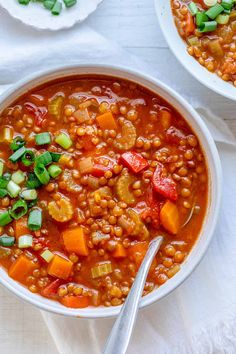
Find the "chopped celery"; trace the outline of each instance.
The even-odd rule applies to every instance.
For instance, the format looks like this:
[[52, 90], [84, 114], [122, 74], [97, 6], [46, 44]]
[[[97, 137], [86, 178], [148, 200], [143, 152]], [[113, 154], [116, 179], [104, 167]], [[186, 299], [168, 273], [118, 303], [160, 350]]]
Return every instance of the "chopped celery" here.
[[112, 266], [110, 261], [106, 261], [108, 262], [102, 262], [98, 264], [94, 267], [91, 268], [92, 277], [93, 279], [96, 278], [104, 276], [109, 274], [112, 273]]
[[18, 240], [18, 247], [21, 249], [32, 247], [33, 243], [33, 237], [30, 235], [22, 235], [24, 236], [20, 236]]

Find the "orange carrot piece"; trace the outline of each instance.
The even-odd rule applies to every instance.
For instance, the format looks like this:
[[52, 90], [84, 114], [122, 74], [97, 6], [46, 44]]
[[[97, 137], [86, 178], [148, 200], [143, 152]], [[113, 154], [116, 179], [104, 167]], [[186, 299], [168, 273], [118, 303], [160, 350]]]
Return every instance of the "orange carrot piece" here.
[[186, 16], [186, 24], [184, 29], [186, 36], [188, 36], [193, 33], [194, 33], [195, 29], [195, 25], [194, 22], [193, 17], [190, 13], [189, 11]]
[[19, 282], [25, 283], [26, 282], [26, 278], [33, 273], [34, 270], [38, 267], [38, 263], [32, 262], [34, 261], [26, 256], [27, 255], [21, 254], [17, 259], [10, 267], [8, 273], [10, 277]]
[[124, 246], [120, 243], [118, 243], [116, 247], [114, 252], [113, 253], [113, 257], [116, 258], [125, 258], [127, 256], [127, 252]]
[[111, 130], [115, 130], [117, 129], [117, 125], [112, 113], [113, 112], [107, 112], [101, 115], [96, 117], [96, 119], [101, 129], [106, 130], [104, 129]]
[[89, 306], [90, 305], [90, 301], [88, 296], [80, 296], [66, 295], [60, 299], [60, 302], [65, 306], [71, 308], [84, 308]]
[[128, 252], [130, 257], [135, 263], [138, 267], [139, 267], [142, 262], [144, 257], [145, 257], [148, 247], [148, 243], [146, 242], [138, 242], [132, 245], [128, 248]]
[[89, 252], [86, 241], [86, 237], [83, 231], [83, 228], [79, 227], [75, 227], [77, 228], [69, 229], [67, 230], [62, 233], [62, 236], [65, 248], [68, 252], [74, 252], [79, 255], [84, 256], [88, 256]]
[[48, 274], [55, 277], [66, 280], [70, 275], [72, 270], [73, 264], [69, 259], [65, 257], [58, 254], [56, 254], [48, 266]]
[[27, 222], [27, 218], [25, 217], [23, 217], [19, 219], [14, 221], [14, 226], [15, 236], [17, 240], [20, 236], [27, 234], [30, 234], [30, 230], [28, 229]]
[[177, 234], [180, 226], [179, 215], [178, 209], [176, 205], [170, 201], [168, 200], [167, 200], [164, 205], [161, 209], [160, 214], [160, 219], [161, 223], [166, 230], [173, 234]]

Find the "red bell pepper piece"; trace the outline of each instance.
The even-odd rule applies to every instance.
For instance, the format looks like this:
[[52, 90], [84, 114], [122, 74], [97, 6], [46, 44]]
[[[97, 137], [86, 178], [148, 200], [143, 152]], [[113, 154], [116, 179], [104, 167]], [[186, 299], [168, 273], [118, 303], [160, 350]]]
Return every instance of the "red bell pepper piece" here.
[[134, 173], [138, 173], [142, 171], [148, 167], [148, 161], [140, 154], [133, 151], [129, 151], [131, 152], [126, 152], [121, 155], [120, 159], [123, 164], [127, 167]]
[[152, 183], [155, 191], [164, 197], [169, 199], [172, 200], [176, 201], [178, 197], [176, 184], [171, 177], [165, 176], [164, 175], [164, 168], [163, 164], [159, 163], [158, 164], [152, 178]]
[[94, 161], [93, 171], [90, 173], [95, 177], [102, 177], [106, 171], [110, 171], [113, 167], [115, 164], [115, 160], [112, 159], [108, 157], [102, 156], [95, 158]]
[[60, 279], [57, 279], [53, 281], [43, 289], [41, 291], [41, 295], [46, 297], [51, 298], [55, 297], [57, 294], [58, 289], [63, 283], [64, 282]]
[[168, 143], [175, 144], [179, 144], [180, 141], [186, 138], [186, 137], [182, 131], [173, 126], [171, 126], [166, 132], [166, 140]]
[[32, 115], [33, 115], [34, 119], [35, 119], [35, 123], [37, 126], [41, 126], [45, 117], [47, 113], [47, 108], [45, 107], [38, 107], [34, 104], [29, 102], [26, 102], [24, 105], [25, 109]]

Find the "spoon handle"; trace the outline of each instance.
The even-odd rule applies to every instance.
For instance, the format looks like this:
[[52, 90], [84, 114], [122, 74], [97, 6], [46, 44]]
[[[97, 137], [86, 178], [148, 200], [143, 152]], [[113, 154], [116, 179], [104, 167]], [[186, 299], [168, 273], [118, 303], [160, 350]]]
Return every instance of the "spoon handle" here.
[[159, 249], [161, 244], [163, 240], [163, 236], [159, 236], [152, 240], [150, 244], [147, 252], [137, 274], [129, 294], [112, 329], [104, 349], [103, 354], [125, 354], [128, 346], [133, 329], [137, 314], [139, 302], [142, 295], [143, 290], [148, 273], [154, 257]]

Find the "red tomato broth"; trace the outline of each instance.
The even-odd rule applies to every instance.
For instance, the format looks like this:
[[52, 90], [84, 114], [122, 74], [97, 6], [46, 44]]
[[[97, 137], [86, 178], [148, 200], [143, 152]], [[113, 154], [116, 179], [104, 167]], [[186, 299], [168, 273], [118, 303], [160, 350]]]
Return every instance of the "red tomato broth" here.
[[[37, 231], [29, 231], [33, 239], [33, 246], [20, 250], [17, 239], [11, 248], [11, 255], [5, 258], [0, 256], [0, 264], [9, 271], [21, 254], [31, 255], [39, 265], [22, 283], [31, 291], [72, 306], [114, 306], [122, 304], [125, 300], [149, 243], [154, 236], [161, 233], [166, 237], [149, 274], [145, 288], [144, 295], [165, 282], [175, 274], [195, 243], [202, 226], [207, 206], [208, 182], [207, 168], [203, 153], [196, 136], [182, 116], [172, 107], [160, 97], [135, 83], [110, 77], [84, 76], [50, 82], [33, 90], [21, 97], [1, 114], [1, 127], [9, 126], [15, 136], [21, 135], [25, 140], [27, 148], [31, 148], [38, 155], [46, 151], [56, 152], [64, 155], [55, 164], [63, 170], [57, 178], [51, 178], [49, 183], [37, 189], [38, 197], [37, 206], [42, 209], [43, 220], [41, 229]], [[193, 208], [193, 214], [188, 223], [174, 235], [165, 230], [161, 224], [160, 211], [168, 197], [153, 190], [152, 177], [158, 163], [163, 166], [164, 175], [175, 184], [178, 197], [174, 202], [178, 209], [180, 225], [186, 223]], [[67, 279], [60, 279], [48, 274], [51, 262], [47, 262], [40, 256], [44, 250], [49, 250], [53, 255], [58, 254], [73, 263], [71, 272]], [[67, 251], [63, 242], [62, 233], [80, 226], [89, 251], [87, 257]], [[22, 163], [9, 163], [8, 157], [12, 154], [8, 141], [0, 142], [0, 157], [4, 161], [4, 172], [11, 172], [21, 169], [27, 173], [34, 167], [22, 167]], [[126, 164], [122, 164], [121, 155], [133, 151], [140, 155], [148, 163], [136, 173]], [[109, 111], [117, 125], [117, 131], [100, 129], [96, 117]], [[31, 103], [48, 111], [39, 126], [37, 117], [25, 109], [25, 102]], [[60, 130], [69, 135], [73, 145], [67, 150], [55, 143], [55, 138]], [[50, 132], [53, 141], [48, 145], [36, 147], [34, 134]], [[63, 97], [58, 116], [51, 115], [49, 104], [57, 95]], [[127, 148], [132, 139], [120, 139], [122, 128], [127, 123], [135, 134], [133, 145]], [[94, 163], [90, 172], [83, 173], [80, 169], [80, 162], [85, 158], [90, 158]], [[13, 199], [8, 196], [0, 200], [0, 210], [8, 210], [18, 198]], [[63, 211], [63, 218], [68, 217], [65, 221], [57, 221], [59, 213], [54, 207], [63, 200], [68, 210]], [[171, 127], [180, 130], [181, 139], [169, 139], [166, 132]], [[13, 222], [0, 228], [1, 234], [14, 235]], [[119, 258], [114, 256], [118, 244], [124, 247], [128, 256]], [[81, 117], [81, 111], [90, 118], [81, 123], [72, 114], [77, 111], [76, 117]], [[138, 210], [146, 211], [146, 217], [141, 220]], [[156, 222], [151, 218], [150, 210], [155, 213]], [[68, 296], [79, 297], [78, 300], [68, 299]], [[124, 144], [124, 148], [120, 149], [118, 141]], [[104, 164], [104, 168], [98, 168], [98, 163]], [[151, 196], [146, 196], [149, 187]], [[140, 242], [140, 247], [132, 247]], [[90, 169], [89, 159], [86, 168]], [[82, 144], [85, 137], [86, 147]], [[120, 184], [122, 192], [117, 188]]]

